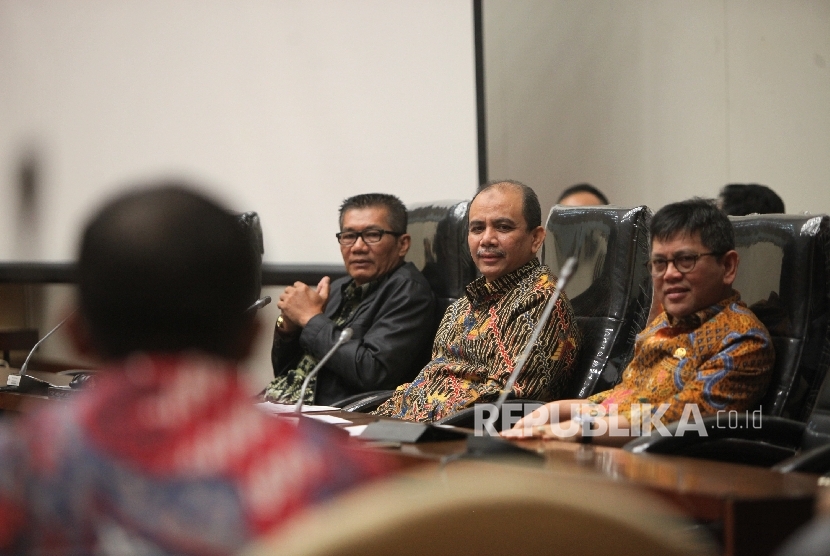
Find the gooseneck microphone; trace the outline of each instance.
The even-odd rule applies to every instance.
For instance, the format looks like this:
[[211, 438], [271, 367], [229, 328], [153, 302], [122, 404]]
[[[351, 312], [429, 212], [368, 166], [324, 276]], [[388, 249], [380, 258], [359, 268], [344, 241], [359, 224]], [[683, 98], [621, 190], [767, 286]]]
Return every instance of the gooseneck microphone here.
[[[26, 358], [18, 373], [9, 375], [7, 382], [7, 386], [20, 386], [21, 377], [26, 376], [26, 372], [28, 367], [29, 362], [35, 352], [45, 340], [64, 325], [75, 312], [75, 309], [73, 311], [38, 341], [33, 347]], [[43, 384], [48, 386], [48, 383], [32, 377], [28, 377], [38, 382], [43, 382]]]
[[542, 314], [529, 339], [514, 369], [502, 390], [487, 420], [484, 430], [487, 431], [497, 418], [504, 403], [511, 392], [516, 381], [529, 357], [532, 350], [535, 345], [542, 330], [547, 323], [554, 307], [567, 282], [575, 270], [578, 262], [576, 256], [571, 256], [565, 262], [560, 271], [556, 286], [553, 293], [544, 309]]
[[269, 296], [264, 296], [256, 301], [243, 312], [246, 315], [253, 313], [269, 304], [273, 299]]
[[294, 411], [296, 413], [301, 413], [305, 391], [306, 391], [310, 381], [319, 371], [328, 360], [342, 344], [349, 340], [352, 336], [353, 332], [352, 328], [345, 328], [341, 333], [337, 341], [306, 377], [303, 383]]

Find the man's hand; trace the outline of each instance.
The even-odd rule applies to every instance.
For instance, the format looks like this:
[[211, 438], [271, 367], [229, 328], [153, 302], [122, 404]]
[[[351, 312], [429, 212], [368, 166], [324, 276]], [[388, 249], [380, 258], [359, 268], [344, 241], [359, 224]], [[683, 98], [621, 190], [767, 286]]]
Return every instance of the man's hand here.
[[292, 286], [288, 286], [280, 297], [277, 305], [282, 311], [284, 323], [283, 330], [290, 333], [294, 326], [304, 328], [310, 319], [324, 311], [329, 298], [330, 288], [330, 277], [323, 277], [314, 290], [303, 282], [297, 282]]
[[549, 423], [530, 426], [526, 421], [521, 427], [518, 423], [511, 429], [500, 432], [501, 437], [519, 440], [528, 439], [560, 440], [567, 442], [579, 442], [582, 436], [581, 422], [570, 421], [554, 424]]

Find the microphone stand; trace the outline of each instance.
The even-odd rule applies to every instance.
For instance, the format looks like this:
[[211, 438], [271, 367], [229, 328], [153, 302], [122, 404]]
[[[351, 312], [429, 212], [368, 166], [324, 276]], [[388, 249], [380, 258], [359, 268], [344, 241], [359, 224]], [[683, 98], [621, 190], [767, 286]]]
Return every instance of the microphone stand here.
[[306, 391], [311, 379], [314, 377], [328, 360], [340, 346], [352, 337], [353, 331], [351, 328], [346, 328], [341, 333], [337, 341], [334, 345], [318, 363], [306, 377], [302, 386], [299, 397], [294, 409], [294, 413], [301, 413], [305, 391]]
[[575, 270], [578, 262], [576, 256], [571, 256], [565, 262], [560, 271], [556, 287], [528, 341], [514, 369], [495, 403], [492, 411], [485, 424], [484, 431], [488, 430], [496, 420], [504, 403], [511, 392], [516, 381], [529, 357], [532, 350], [535, 345], [542, 330], [547, 323], [554, 307], [567, 282]]
[[29, 362], [35, 352], [45, 340], [65, 324], [70, 317], [75, 313], [74, 309], [73, 311], [44, 336], [34, 345], [17, 374], [10, 374], [7, 380], [7, 386], [20, 387], [22, 378], [25, 377], [32, 383], [32, 386], [41, 386], [47, 388], [51, 385], [47, 382], [32, 376], [26, 374]]
[[255, 302], [245, 310], [243, 314], [247, 315], [253, 313], [267, 305], [273, 300], [270, 296], [264, 296]]
[[[18, 373], [8, 377], [7, 382], [8, 386], [20, 387], [22, 378], [26, 376], [26, 380], [32, 382], [34, 386], [40, 386], [47, 387], [52, 385], [47, 382], [26, 374], [29, 362], [33, 355], [43, 342], [64, 325], [69, 318], [78, 310], [74, 310], [36, 343], [29, 353]], [[269, 304], [272, 300], [270, 296], [264, 296], [256, 301], [244, 311], [244, 314], [251, 314]]]

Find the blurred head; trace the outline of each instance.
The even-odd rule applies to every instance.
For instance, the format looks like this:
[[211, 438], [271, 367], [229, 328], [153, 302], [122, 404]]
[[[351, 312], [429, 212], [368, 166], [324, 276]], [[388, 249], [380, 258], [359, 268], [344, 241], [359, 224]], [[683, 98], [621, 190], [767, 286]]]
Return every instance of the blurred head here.
[[582, 206], [605, 205], [609, 204], [608, 200], [604, 194], [595, 187], [587, 183], [580, 183], [567, 188], [562, 193], [556, 203], [565, 206]]
[[760, 214], [785, 213], [785, 206], [782, 199], [769, 187], [757, 184], [729, 184], [722, 189], [719, 195], [718, 205], [727, 215], [740, 216], [756, 213]]
[[667, 205], [658, 211], [651, 220], [651, 252], [650, 265], [654, 286], [654, 295], [669, 315], [678, 318], [687, 316], [719, 302], [732, 294], [732, 284], [737, 274], [738, 260], [732, 226], [727, 217], [711, 200], [694, 198], [689, 200]]
[[261, 278], [260, 255], [252, 244], [248, 231], [239, 218], [212, 201], [178, 183], [162, 183], [139, 189], [118, 197], [104, 205], [87, 225], [83, 233], [78, 261], [78, 280], [81, 321], [90, 347], [106, 359], [122, 358], [135, 351], [171, 353], [195, 350], [234, 360], [246, 356], [255, 331], [254, 314], [244, 312], [259, 296]]
[[541, 224], [541, 210], [537, 196], [531, 188], [519, 182], [513, 181], [500, 181], [489, 183], [477, 193], [469, 205], [468, 243], [473, 260], [479, 270], [487, 282], [495, 280], [517, 269], [535, 257], [544, 240], [545, 231]]
[[403, 261], [410, 246], [411, 239], [407, 232], [407, 211], [401, 200], [394, 195], [375, 193], [352, 196], [345, 200], [340, 207], [340, 233], [338, 239], [346, 270], [358, 285], [365, 284], [381, 277], [398, 267]]

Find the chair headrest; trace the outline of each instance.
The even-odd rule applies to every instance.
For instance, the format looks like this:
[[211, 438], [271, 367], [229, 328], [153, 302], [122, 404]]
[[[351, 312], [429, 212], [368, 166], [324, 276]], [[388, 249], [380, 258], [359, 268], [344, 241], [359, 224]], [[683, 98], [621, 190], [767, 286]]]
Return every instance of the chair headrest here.
[[438, 298], [458, 298], [464, 295], [466, 286], [477, 277], [477, 271], [470, 255], [467, 240], [467, 213], [470, 201], [445, 201], [411, 206], [408, 210], [408, 232], [412, 238], [412, 243], [405, 259], [414, 264], [426, 277]]

